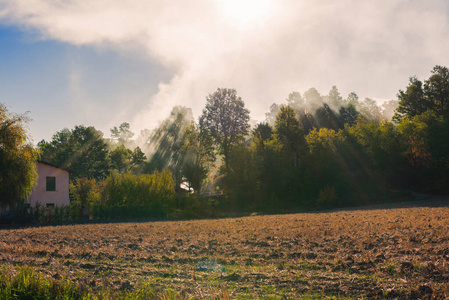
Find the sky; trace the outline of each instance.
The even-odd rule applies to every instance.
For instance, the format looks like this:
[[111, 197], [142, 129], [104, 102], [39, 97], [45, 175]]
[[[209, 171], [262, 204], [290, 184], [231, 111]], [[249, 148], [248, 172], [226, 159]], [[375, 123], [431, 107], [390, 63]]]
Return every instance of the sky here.
[[32, 143], [51, 139], [54, 133], [66, 127], [70, 129], [77, 125], [94, 126], [108, 137], [112, 127], [128, 122], [135, 133], [156, 127], [176, 105], [190, 107], [197, 119], [204, 107], [207, 95], [221, 88], [235, 88], [254, 119], [262, 122], [271, 103], [284, 103], [290, 92], [297, 91], [303, 93], [313, 86], [324, 96], [335, 84], [344, 98], [351, 92], [356, 92], [360, 99], [367, 97], [381, 101], [395, 99], [399, 90], [406, 88], [410, 75], [426, 80], [435, 65], [449, 66], [449, 0], [389, 0], [371, 1], [349, 0], [199, 0], [169, 1], [135, 0], [0, 0], [0, 102], [6, 104], [10, 111], [21, 114], [27, 112], [32, 121], [28, 125]]

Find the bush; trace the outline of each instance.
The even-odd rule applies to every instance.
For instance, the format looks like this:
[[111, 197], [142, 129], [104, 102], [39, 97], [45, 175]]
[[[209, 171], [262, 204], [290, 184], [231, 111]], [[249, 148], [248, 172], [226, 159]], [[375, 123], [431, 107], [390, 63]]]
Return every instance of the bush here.
[[223, 212], [226, 210], [224, 206], [224, 197], [219, 196], [211, 197], [199, 197], [193, 194], [190, 194], [182, 196], [178, 196], [178, 209], [171, 215], [175, 218], [180, 219], [191, 219], [208, 218], [212, 218], [223, 217]]
[[38, 202], [35, 207], [31, 207], [28, 212], [24, 212], [26, 215], [26, 222], [18, 222], [21, 223], [35, 223], [40, 224], [55, 223], [59, 223], [67, 221], [74, 221], [78, 220], [78, 214], [79, 208], [76, 203], [72, 203], [69, 205], [58, 206], [52, 207], [47, 207], [43, 206]]
[[175, 210], [175, 195], [174, 182], [171, 171], [164, 170], [150, 175], [146, 174], [142, 175], [134, 175], [130, 173], [122, 174], [111, 174], [105, 181], [102, 193], [102, 201], [95, 203], [92, 207], [92, 212], [95, 218], [103, 219], [114, 218], [142, 218], [151, 217], [160, 218], [164, 217]]
[[94, 179], [89, 179], [84, 177], [74, 179], [70, 184], [70, 197], [73, 204], [77, 207], [78, 211], [78, 215], [72, 217], [75, 219], [83, 219], [83, 207], [91, 207], [95, 203], [99, 203], [101, 199], [101, 193], [103, 189], [104, 181], [98, 181]]

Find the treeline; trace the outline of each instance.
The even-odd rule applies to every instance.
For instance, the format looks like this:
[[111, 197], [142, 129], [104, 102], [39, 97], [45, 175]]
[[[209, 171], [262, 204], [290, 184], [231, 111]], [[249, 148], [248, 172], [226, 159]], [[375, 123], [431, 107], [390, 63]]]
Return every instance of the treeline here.
[[[207, 96], [204, 110], [196, 123], [189, 108], [175, 107], [168, 118], [154, 131], [144, 130], [136, 139], [127, 122], [111, 129], [111, 140], [106, 140], [95, 128], [79, 126], [70, 131], [65, 129], [55, 134], [52, 141], [38, 143], [42, 159], [73, 169], [72, 192], [74, 199], [80, 199], [81, 179], [85, 177], [95, 181], [102, 191], [97, 199], [87, 201], [92, 207], [106, 207], [145, 205], [138, 192], [145, 194], [145, 189], [138, 190], [148, 173], [171, 171], [172, 189], [163, 200], [147, 206], [149, 212], [180, 214], [197, 217], [223, 210], [238, 212], [245, 211], [273, 212], [378, 203], [400, 196], [404, 190], [425, 193], [447, 193], [449, 184], [449, 151], [447, 135], [449, 131], [449, 76], [447, 67], [435, 66], [429, 79], [422, 82], [415, 77], [410, 78], [409, 85], [398, 93], [398, 99], [389, 101], [380, 106], [372, 99], [359, 100], [354, 92], [343, 98], [335, 86], [324, 96], [312, 88], [302, 94], [298, 92], [289, 93], [285, 104], [273, 104], [266, 115], [266, 120], [250, 128], [250, 115], [242, 100], [233, 89], [220, 89]], [[148, 199], [157, 199], [148, 192]], [[121, 184], [123, 188], [112, 188]]]
[[41, 141], [37, 148], [41, 160], [72, 170], [70, 188], [73, 205], [78, 205], [81, 214], [82, 207], [89, 207], [96, 218], [164, 216], [193, 217], [219, 216], [235, 212], [276, 212], [378, 203], [395, 199], [407, 192], [434, 193], [449, 193], [449, 72], [446, 67], [436, 66], [426, 81], [411, 76], [409, 85], [398, 93], [398, 99], [385, 102], [380, 106], [372, 99], [359, 100], [354, 92], [343, 98], [335, 85], [326, 96], [312, 88], [302, 94], [298, 92], [290, 92], [284, 104], [272, 104], [266, 115], [266, 120], [250, 128], [250, 115], [242, 100], [233, 89], [220, 88], [206, 97], [206, 106], [196, 123], [190, 108], [174, 107], [170, 115], [154, 130], [144, 130], [136, 137], [127, 122], [111, 129], [111, 139], [106, 139], [95, 127], [78, 126], [55, 133], [51, 141]]

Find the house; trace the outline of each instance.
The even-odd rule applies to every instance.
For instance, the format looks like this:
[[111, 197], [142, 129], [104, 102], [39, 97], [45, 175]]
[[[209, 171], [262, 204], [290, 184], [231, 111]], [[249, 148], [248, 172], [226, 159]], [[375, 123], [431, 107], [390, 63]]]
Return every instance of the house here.
[[28, 201], [31, 207], [35, 207], [37, 203], [39, 203], [44, 206], [50, 207], [66, 205], [70, 205], [69, 192], [69, 171], [67, 170], [42, 161], [37, 161], [37, 170], [38, 176], [37, 183]]

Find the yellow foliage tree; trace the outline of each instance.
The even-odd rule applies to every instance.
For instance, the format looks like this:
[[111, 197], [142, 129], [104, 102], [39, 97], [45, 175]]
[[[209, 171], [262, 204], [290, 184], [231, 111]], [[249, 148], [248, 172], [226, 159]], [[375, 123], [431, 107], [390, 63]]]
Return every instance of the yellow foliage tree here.
[[0, 206], [5, 207], [13, 207], [24, 202], [31, 193], [36, 181], [37, 176], [36, 167], [36, 152], [33, 147], [29, 144], [25, 125], [28, 121], [27, 116], [14, 114], [9, 112], [5, 105], [0, 103]]

